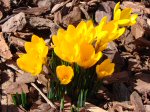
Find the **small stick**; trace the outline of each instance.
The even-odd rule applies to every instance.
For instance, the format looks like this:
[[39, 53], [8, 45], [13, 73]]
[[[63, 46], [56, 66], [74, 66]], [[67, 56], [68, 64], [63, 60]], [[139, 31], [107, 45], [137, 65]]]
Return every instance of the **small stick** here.
[[55, 105], [47, 98], [37, 86], [33, 83], [30, 84], [40, 93], [40, 94], [46, 101], [52, 108], [56, 109]]

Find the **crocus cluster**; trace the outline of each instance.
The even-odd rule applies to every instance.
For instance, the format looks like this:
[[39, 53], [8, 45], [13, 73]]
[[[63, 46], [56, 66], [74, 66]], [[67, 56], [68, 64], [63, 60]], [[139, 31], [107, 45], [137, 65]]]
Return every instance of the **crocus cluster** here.
[[23, 70], [30, 73], [35, 76], [39, 74], [42, 70], [43, 64], [47, 64], [52, 74], [48, 74], [50, 81], [50, 86], [48, 94], [48, 98], [54, 101], [59, 100], [63, 101], [65, 95], [69, 96], [74, 104], [79, 108], [85, 105], [86, 98], [89, 98], [96, 93], [101, 85], [101, 81], [104, 77], [111, 76], [114, 71], [115, 64], [109, 59], [102, 60], [103, 52], [107, 47], [110, 42], [114, 40], [119, 38], [125, 32], [126, 28], [135, 24], [137, 18], [137, 14], [132, 14], [132, 8], [126, 8], [122, 10], [120, 8], [120, 3], [117, 3], [114, 9], [114, 16], [113, 20], [109, 21], [106, 16], [102, 18], [98, 25], [96, 27], [92, 21], [92, 20], [85, 21], [81, 21], [77, 26], [69, 25], [66, 30], [61, 28], [58, 30], [57, 34], [52, 36], [51, 48], [53, 48], [51, 52], [51, 57], [47, 58], [48, 51], [48, 47], [42, 38], [35, 35], [32, 36], [31, 42], [25, 42], [25, 49], [26, 53], [22, 54], [19, 54], [19, 58], [17, 60], [17, 65]]
[[[131, 14], [132, 10], [131, 8], [126, 8], [123, 10], [120, 9], [120, 3], [117, 3], [114, 9], [114, 19], [111, 21], [107, 21], [107, 17], [106, 16], [101, 19], [100, 23], [96, 26], [94, 26], [92, 21], [90, 20], [86, 21], [81, 21], [76, 27], [72, 25], [68, 26], [67, 30], [61, 29], [59, 29], [57, 35], [53, 35], [52, 39], [53, 43], [54, 51], [58, 57], [67, 62], [72, 63], [70, 64], [75, 63], [84, 68], [84, 69], [88, 69], [94, 65], [99, 61], [102, 56], [102, 51], [106, 49], [109, 43], [110, 42], [118, 38], [124, 33], [127, 26], [130, 26], [135, 24], [136, 22], [137, 14]], [[111, 61], [110, 59], [106, 59], [101, 64], [96, 66], [96, 72], [98, 76], [98, 78], [103, 78], [103, 77], [111, 75], [114, 71], [114, 66], [115, 66]], [[62, 83], [64, 81], [59, 78], [62, 84], [67, 84], [71, 81], [69, 77], [68, 81], [69, 79], [68, 83]], [[62, 76], [66, 77], [65, 76], [63, 72], [62, 70], [62, 72]], [[70, 74], [73, 78], [72, 72], [71, 71]], [[61, 65], [59, 66], [63, 66], [65, 65]], [[60, 70], [56, 69], [58, 70], [57, 72]]]
[[[120, 37], [125, 31], [126, 27], [133, 26], [136, 22], [137, 14], [132, 14], [132, 9], [130, 8], [126, 8], [122, 10], [120, 8], [120, 3], [117, 3], [114, 9], [114, 18], [112, 21], [108, 21], [106, 16], [101, 19], [100, 23], [96, 26], [95, 27], [92, 21], [92, 20], [85, 21], [81, 21], [76, 27], [72, 25], [68, 26], [67, 30], [65, 30], [61, 28], [58, 30], [57, 35], [53, 35], [52, 38], [52, 46], [54, 49], [55, 54], [62, 60], [71, 64], [67, 65], [69, 66], [63, 65], [58, 65], [56, 68], [56, 73], [57, 77], [60, 81], [60, 83], [65, 85], [71, 82], [72, 79], [75, 74], [73, 69], [71, 65], [75, 64], [79, 65], [82, 69], [87, 69], [96, 65], [95, 71], [96, 71], [98, 78], [102, 78], [110, 75], [114, 72], [114, 68], [115, 64], [111, 63], [111, 60], [109, 59], [104, 60], [101, 64], [98, 64], [98, 62], [101, 58], [103, 53], [101, 52], [106, 49], [109, 43], [110, 42]], [[25, 43], [25, 47], [26, 53], [24, 54], [20, 54], [18, 59], [17, 62], [18, 66], [23, 70], [32, 74], [33, 75], [38, 75], [42, 70], [42, 65], [46, 63], [48, 48], [45, 43], [43, 39], [33, 34], [31, 42], [27, 42]]]

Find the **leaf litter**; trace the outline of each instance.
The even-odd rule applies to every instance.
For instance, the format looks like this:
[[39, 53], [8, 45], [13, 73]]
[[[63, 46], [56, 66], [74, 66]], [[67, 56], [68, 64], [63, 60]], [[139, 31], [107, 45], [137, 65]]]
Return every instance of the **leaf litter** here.
[[[31, 40], [31, 35], [34, 34], [44, 37], [45, 40], [50, 40], [52, 35], [55, 34], [60, 27], [65, 28], [70, 24], [76, 25], [78, 23], [82, 20], [92, 19], [95, 24], [99, 23], [102, 17], [106, 15], [111, 19], [113, 16], [112, 8], [113, 9], [115, 5], [115, 1], [88, 0], [67, 0], [69, 1], [61, 0], [31, 0], [31, 2], [19, 0], [21, 1], [15, 0], [13, 1], [7, 0], [0, 1], [0, 6], [4, 9], [0, 9], [0, 66], [0, 72], [4, 73], [0, 77], [2, 89], [1, 95], [3, 99], [1, 102], [2, 111], [11, 109], [12, 101], [10, 94], [25, 92], [30, 98], [32, 106], [30, 107], [29, 112], [45, 111], [54, 111], [53, 108], [48, 105], [33, 88], [30, 84], [34, 81], [45, 94], [44, 89], [48, 88], [48, 81], [44, 73], [38, 77], [32, 77], [30, 74], [19, 71], [14, 63], [8, 64], [9, 61], [14, 61], [18, 58], [17, 53], [24, 53], [23, 47], [25, 42]], [[128, 7], [132, 8], [134, 13], [138, 13], [139, 16], [137, 24], [131, 27], [131, 29], [127, 29], [126, 33], [119, 39], [109, 45], [108, 49], [104, 51], [104, 55], [110, 57], [116, 65], [116, 70], [113, 76], [107, 78], [103, 81], [104, 85], [103, 89], [99, 91], [95, 97], [92, 101], [87, 102], [86, 107], [82, 111], [91, 111], [97, 112], [101, 111], [108, 112], [150, 112], [150, 100], [149, 102], [150, 94], [150, 80], [149, 82], [150, 76], [150, 21], [149, 17], [150, 11], [150, 1], [142, 2], [123, 1], [121, 5], [122, 8]], [[69, 100], [67, 99], [66, 104], [69, 104]], [[6, 100], [9, 102], [5, 102], [4, 99]], [[16, 107], [16, 109], [20, 109]]]

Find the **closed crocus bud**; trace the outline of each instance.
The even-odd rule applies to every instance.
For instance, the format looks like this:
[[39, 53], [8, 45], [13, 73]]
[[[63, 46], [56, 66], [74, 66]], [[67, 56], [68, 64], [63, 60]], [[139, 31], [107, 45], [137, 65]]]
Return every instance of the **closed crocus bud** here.
[[58, 78], [61, 84], [66, 85], [71, 82], [72, 79], [74, 75], [74, 72], [72, 68], [73, 67], [62, 65], [58, 66], [57, 65], [56, 72], [57, 78]]
[[104, 60], [101, 64], [100, 64], [96, 66], [96, 71], [98, 78], [102, 79], [103, 78], [107, 76], [111, 76], [114, 71], [115, 64], [110, 62], [112, 61], [109, 59]]

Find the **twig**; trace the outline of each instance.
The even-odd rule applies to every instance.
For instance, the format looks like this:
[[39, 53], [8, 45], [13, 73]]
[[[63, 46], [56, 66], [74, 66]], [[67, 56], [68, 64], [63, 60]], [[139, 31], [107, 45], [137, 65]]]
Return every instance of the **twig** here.
[[33, 83], [30, 84], [40, 93], [40, 94], [46, 101], [52, 108], [56, 109], [55, 105], [47, 98], [37, 86]]

